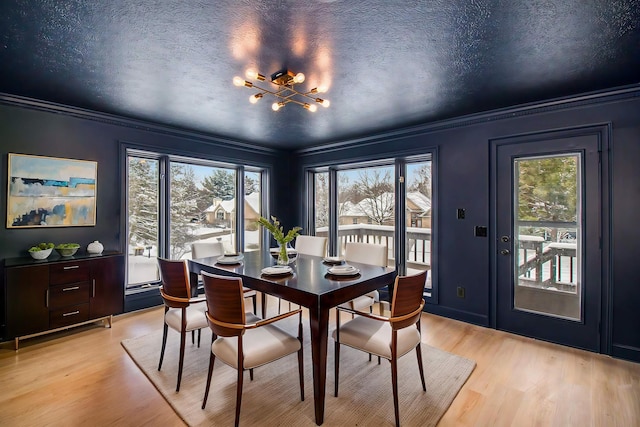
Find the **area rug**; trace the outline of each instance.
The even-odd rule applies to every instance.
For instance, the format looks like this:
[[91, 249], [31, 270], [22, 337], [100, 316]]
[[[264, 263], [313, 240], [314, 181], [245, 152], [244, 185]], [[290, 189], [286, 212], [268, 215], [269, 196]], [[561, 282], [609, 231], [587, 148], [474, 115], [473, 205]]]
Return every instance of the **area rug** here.
[[[187, 340], [181, 391], [175, 392], [178, 363], [179, 335], [170, 329], [162, 370], [157, 370], [161, 345], [162, 331], [122, 341], [125, 350], [188, 426], [233, 426], [235, 413], [236, 371], [218, 361], [214, 369], [211, 389], [205, 410], [201, 409], [207, 373], [211, 338], [210, 331], [203, 330], [201, 348]], [[324, 426], [395, 426], [390, 365], [384, 358], [379, 366], [375, 356], [370, 363], [366, 354], [345, 346], [341, 346], [339, 397], [333, 397], [334, 383], [333, 340], [329, 337]], [[305, 401], [300, 400], [297, 364], [297, 356], [290, 356], [255, 370], [253, 382], [245, 372], [240, 424], [246, 426], [315, 426], [313, 398], [310, 345], [307, 326], [304, 352], [305, 374]], [[400, 412], [401, 422], [404, 426], [436, 426], [476, 366], [474, 361], [431, 347], [423, 343], [421, 347], [427, 392], [422, 391], [415, 351], [400, 358], [398, 363]], [[295, 334], [295, 325], [285, 324], [283, 328]]]

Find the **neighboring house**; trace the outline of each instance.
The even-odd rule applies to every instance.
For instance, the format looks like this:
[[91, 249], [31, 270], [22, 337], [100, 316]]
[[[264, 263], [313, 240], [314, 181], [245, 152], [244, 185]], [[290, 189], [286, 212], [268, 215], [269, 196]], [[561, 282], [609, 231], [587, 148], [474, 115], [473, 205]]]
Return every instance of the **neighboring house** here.
[[[394, 193], [385, 193], [373, 199], [368, 198], [362, 200], [357, 204], [347, 201], [340, 205], [339, 214], [339, 225], [365, 224], [377, 224], [376, 218], [383, 219], [382, 225], [393, 225], [394, 197]], [[407, 194], [406, 208], [407, 220], [407, 225], [411, 227], [424, 228], [431, 228], [431, 201], [426, 195], [416, 192], [411, 192]]]
[[408, 192], [406, 198], [407, 226], [421, 228], [431, 228], [431, 199], [422, 193], [416, 192]]
[[[231, 228], [235, 219], [235, 209], [236, 203], [235, 198], [228, 200], [214, 199], [213, 204], [204, 211], [205, 223], [214, 225], [220, 227]], [[255, 192], [245, 196], [244, 201], [244, 209], [245, 223], [250, 223], [257, 220], [260, 215], [260, 193]]]

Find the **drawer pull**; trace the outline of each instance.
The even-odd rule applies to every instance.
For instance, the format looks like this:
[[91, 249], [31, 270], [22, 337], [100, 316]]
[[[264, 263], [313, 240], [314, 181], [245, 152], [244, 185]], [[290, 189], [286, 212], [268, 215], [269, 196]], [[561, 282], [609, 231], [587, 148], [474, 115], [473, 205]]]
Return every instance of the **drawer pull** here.
[[67, 291], [71, 291], [80, 289], [79, 288], [79, 286], [75, 286], [73, 287], [65, 288], [61, 289], [66, 292]]
[[77, 310], [72, 312], [66, 313], [65, 314], [64, 312], [63, 317], [79, 314], [80, 313], [79, 310]]
[[66, 266], [62, 268], [65, 270], [76, 269], [80, 267], [79, 265], [74, 265], [76, 266]]

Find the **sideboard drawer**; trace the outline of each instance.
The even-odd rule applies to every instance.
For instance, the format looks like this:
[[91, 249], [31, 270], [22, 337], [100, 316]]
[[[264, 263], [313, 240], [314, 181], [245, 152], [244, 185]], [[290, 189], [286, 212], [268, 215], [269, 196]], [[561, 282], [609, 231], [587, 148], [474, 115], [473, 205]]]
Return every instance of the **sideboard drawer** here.
[[50, 320], [49, 324], [50, 328], [56, 328], [70, 325], [89, 320], [89, 303], [72, 306], [68, 306], [63, 308], [52, 310], [50, 312]]
[[90, 263], [84, 262], [66, 262], [64, 263], [54, 264], [50, 265], [49, 275], [50, 285], [54, 285], [78, 282], [89, 281], [91, 277]]
[[49, 307], [52, 309], [80, 304], [89, 302], [91, 291], [91, 281], [87, 281], [83, 282], [73, 283], [49, 287]]

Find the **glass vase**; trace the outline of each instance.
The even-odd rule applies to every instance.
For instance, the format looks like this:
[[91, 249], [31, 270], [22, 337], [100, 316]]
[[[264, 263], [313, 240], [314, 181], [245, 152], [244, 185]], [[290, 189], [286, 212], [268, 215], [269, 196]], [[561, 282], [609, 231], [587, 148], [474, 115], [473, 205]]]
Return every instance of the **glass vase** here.
[[277, 265], [288, 265], [292, 263], [296, 260], [297, 256], [297, 251], [291, 247], [289, 243], [283, 244], [279, 244], [279, 248], [277, 260]]

